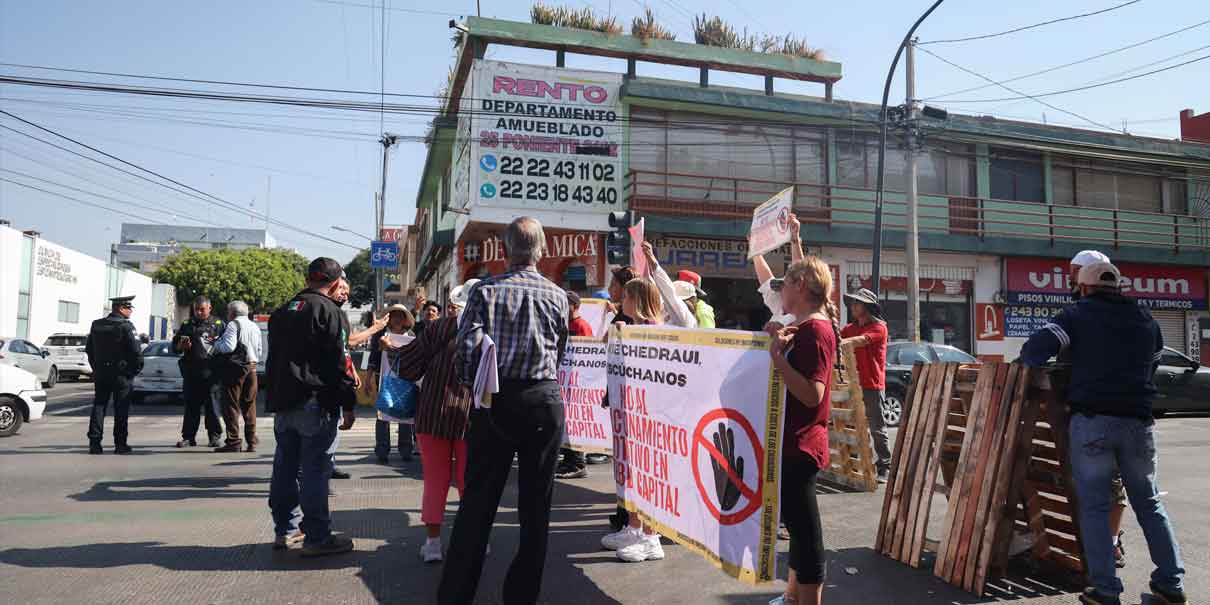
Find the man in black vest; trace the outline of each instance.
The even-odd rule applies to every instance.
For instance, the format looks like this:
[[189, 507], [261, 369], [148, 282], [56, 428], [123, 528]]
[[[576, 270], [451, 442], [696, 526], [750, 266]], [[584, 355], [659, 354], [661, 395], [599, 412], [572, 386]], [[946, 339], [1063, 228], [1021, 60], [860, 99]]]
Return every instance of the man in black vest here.
[[108, 404], [112, 397], [114, 405], [114, 425], [113, 434], [116, 454], [127, 454], [132, 451], [127, 442], [129, 410], [132, 378], [143, 368], [141, 349], [132, 324], [129, 320], [133, 310], [133, 296], [111, 298], [111, 312], [107, 317], [95, 320], [91, 325], [85, 349], [90, 365], [93, 369], [94, 391], [94, 402], [87, 434], [90, 454], [102, 454], [103, 426]]
[[212, 389], [216, 381], [211, 365], [211, 356], [214, 343], [224, 333], [225, 325], [221, 319], [211, 316], [211, 302], [206, 296], [198, 296], [194, 301], [190, 318], [184, 321], [177, 332], [173, 348], [182, 355], [179, 363], [184, 384], [185, 407], [181, 439], [175, 447], [196, 446], [196, 437], [203, 414], [210, 448], [221, 447], [220, 437], [223, 431], [217, 413]]

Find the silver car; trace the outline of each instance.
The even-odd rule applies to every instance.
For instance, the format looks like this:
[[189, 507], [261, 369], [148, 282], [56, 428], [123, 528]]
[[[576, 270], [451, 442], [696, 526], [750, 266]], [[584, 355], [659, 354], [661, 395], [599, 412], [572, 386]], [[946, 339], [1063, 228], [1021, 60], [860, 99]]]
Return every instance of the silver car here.
[[0, 364], [11, 365], [25, 370], [35, 375], [45, 388], [53, 388], [59, 378], [59, 370], [55, 362], [50, 357], [50, 353], [27, 340], [7, 337], [0, 337]]
[[50, 336], [44, 343], [42, 349], [50, 352], [50, 358], [56, 365], [60, 379], [73, 378], [77, 379], [92, 375], [92, 370], [85, 351], [88, 336], [84, 334], [74, 334], [58, 333]]
[[183, 392], [183, 378], [178, 363], [181, 355], [173, 351], [172, 341], [163, 340], [161, 341], [152, 341], [142, 352], [144, 364], [142, 371], [132, 380], [132, 393], [131, 398], [133, 403], [141, 403], [147, 396], [161, 394], [179, 398]]

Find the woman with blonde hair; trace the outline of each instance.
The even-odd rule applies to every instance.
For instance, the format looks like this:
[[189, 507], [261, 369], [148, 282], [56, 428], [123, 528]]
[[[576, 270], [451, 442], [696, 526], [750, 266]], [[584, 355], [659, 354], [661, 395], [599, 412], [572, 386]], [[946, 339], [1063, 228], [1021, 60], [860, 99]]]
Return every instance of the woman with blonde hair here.
[[815, 256], [807, 256], [787, 269], [781, 294], [784, 311], [798, 319], [793, 325], [779, 329], [775, 323], [767, 327], [771, 334], [770, 353], [774, 365], [781, 373], [787, 389], [781, 475], [781, 505], [785, 524], [790, 533], [789, 578], [785, 593], [772, 602], [778, 604], [818, 605], [821, 601], [826, 564], [820, 515], [816, 495], [816, 477], [820, 470], [828, 467], [829, 457], [827, 425], [830, 413], [830, 390], [839, 341], [836, 306], [831, 302], [832, 276], [827, 264]]
[[[628, 524], [619, 531], [605, 536], [601, 539], [602, 548], [615, 551], [618, 558], [626, 562], [638, 562], [663, 559], [664, 553], [659, 534], [644, 524], [636, 514], [630, 514]], [[633, 320], [635, 325], [663, 325], [664, 307], [660, 292], [653, 281], [645, 278], [635, 278], [625, 284], [622, 303], [624, 314]]]

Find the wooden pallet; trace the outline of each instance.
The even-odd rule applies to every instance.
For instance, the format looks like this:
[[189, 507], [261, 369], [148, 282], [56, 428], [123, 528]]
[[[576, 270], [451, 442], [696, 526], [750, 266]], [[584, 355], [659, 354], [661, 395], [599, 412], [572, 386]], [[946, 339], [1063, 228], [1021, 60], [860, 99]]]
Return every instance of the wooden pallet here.
[[841, 349], [841, 367], [835, 369], [831, 394], [831, 412], [829, 424], [829, 446], [831, 450], [829, 468], [819, 473], [821, 479], [862, 491], [872, 492], [878, 489], [868, 422], [853, 349], [846, 346]]
[[[1033, 558], [1078, 572], [1082, 558], [1074, 512], [1066, 444], [1066, 413], [1045, 375], [1017, 365], [993, 363], [978, 367], [949, 364], [916, 364], [908, 392], [904, 419], [896, 443], [875, 547], [884, 555], [918, 568], [923, 551], [935, 551], [934, 575], [975, 594], [982, 594], [989, 575], [1005, 571], [1014, 532], [1034, 535]], [[948, 503], [941, 539], [934, 542], [926, 534], [933, 493], [946, 494]]]

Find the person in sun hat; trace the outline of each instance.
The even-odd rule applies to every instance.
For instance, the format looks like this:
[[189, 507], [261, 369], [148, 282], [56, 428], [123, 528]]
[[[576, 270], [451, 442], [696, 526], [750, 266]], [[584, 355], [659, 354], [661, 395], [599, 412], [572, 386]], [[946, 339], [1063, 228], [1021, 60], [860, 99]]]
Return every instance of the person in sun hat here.
[[714, 308], [705, 302], [706, 293], [701, 287], [702, 278], [698, 273], [687, 270], [680, 270], [677, 274], [677, 280], [687, 282], [693, 286], [695, 293], [693, 301], [688, 303], [697, 320], [697, 328], [716, 328], [715, 313]]
[[[376, 384], [381, 380], [382, 366], [383, 339], [388, 334], [409, 336], [415, 324], [415, 318], [405, 305], [397, 303], [386, 308], [386, 323], [369, 338], [370, 349], [369, 366], [371, 378]], [[380, 464], [388, 464], [391, 447], [390, 422], [378, 418], [375, 425], [375, 452], [377, 460]], [[398, 426], [398, 452], [403, 462], [411, 462], [413, 458], [412, 445], [413, 437], [412, 424], [400, 422]]]
[[1157, 456], [1151, 403], [1157, 392], [1152, 378], [1163, 350], [1162, 333], [1148, 310], [1120, 292], [1121, 271], [1108, 262], [1095, 262], [1082, 266], [1076, 277], [1081, 296], [1075, 304], [1067, 307], [1030, 337], [1021, 350], [1021, 362], [1034, 367], [1044, 366], [1054, 356], [1066, 353], [1072, 367], [1066, 398], [1072, 413], [1069, 427], [1070, 465], [1079, 505], [1078, 516], [1089, 584], [1079, 599], [1087, 605], [1119, 605], [1124, 586], [1116, 575], [1113, 542], [1110, 531], [1111, 485], [1115, 472], [1120, 473], [1131, 505], [1146, 538], [1154, 567], [1149, 591], [1167, 605], [1187, 603], [1183, 587], [1185, 571], [1173, 528], [1162, 502], [1156, 480]]
[[881, 413], [885, 392], [885, 373], [888, 332], [887, 324], [882, 318], [881, 306], [875, 294], [868, 289], [862, 288], [855, 292], [844, 294], [843, 299], [849, 311], [850, 323], [841, 330], [842, 345], [853, 347], [865, 405], [865, 409], [874, 449], [877, 459], [875, 465], [878, 483], [885, 483], [888, 478], [891, 460], [891, 454], [889, 436]]

